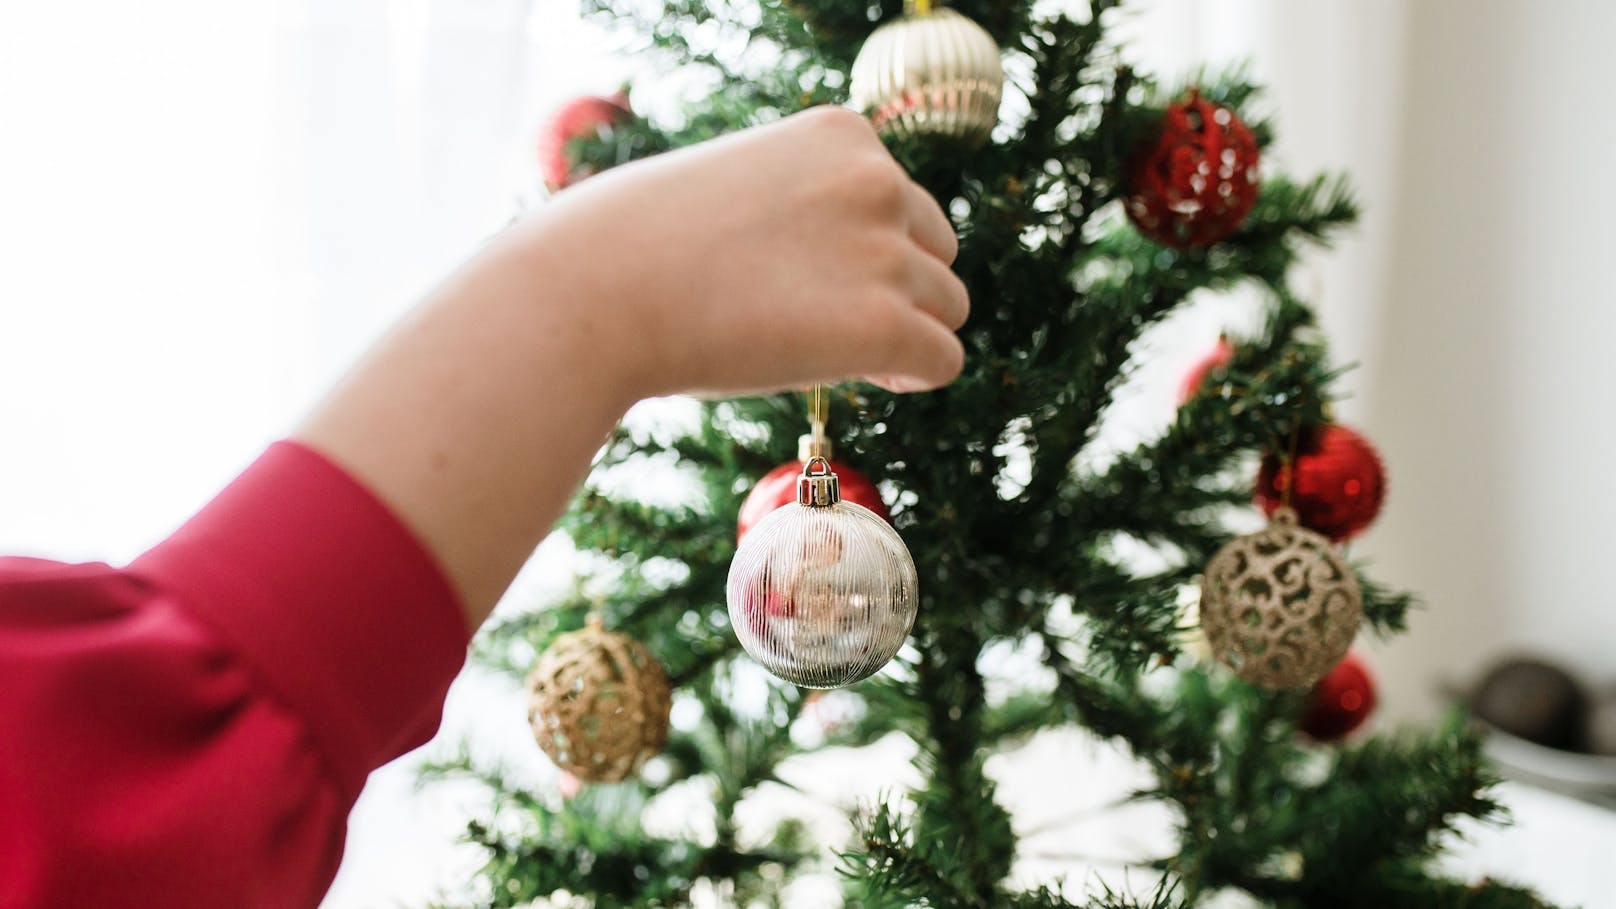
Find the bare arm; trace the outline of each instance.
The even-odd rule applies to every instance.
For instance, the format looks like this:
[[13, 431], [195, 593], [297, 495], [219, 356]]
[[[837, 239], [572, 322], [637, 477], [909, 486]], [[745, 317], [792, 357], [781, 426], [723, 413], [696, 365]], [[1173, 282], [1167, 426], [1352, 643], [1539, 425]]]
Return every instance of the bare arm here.
[[608, 431], [632, 403], [644, 397], [681, 392], [760, 392], [864, 376], [897, 391], [927, 390], [954, 379], [964, 354], [954, 333], [969, 308], [963, 286], [947, 267], [957, 252], [951, 226], [933, 200], [903, 174], [862, 119], [844, 111], [822, 109], [602, 175], [561, 195], [539, 215], [509, 231], [444, 283], [374, 348], [295, 433], [298, 438], [339, 463], [391, 505], [437, 556], [460, 595], [469, 625], [478, 626], [563, 509]]

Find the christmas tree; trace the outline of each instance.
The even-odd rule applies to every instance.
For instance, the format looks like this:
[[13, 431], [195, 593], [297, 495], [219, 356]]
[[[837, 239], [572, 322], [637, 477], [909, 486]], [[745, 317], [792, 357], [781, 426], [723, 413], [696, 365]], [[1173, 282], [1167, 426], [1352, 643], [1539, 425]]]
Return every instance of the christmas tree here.
[[[538, 731], [589, 785], [575, 798], [530, 791], [467, 759], [434, 768], [488, 782], [495, 811], [469, 825], [488, 860], [469, 900], [478, 905], [679, 906], [697, 901], [734, 906], [791, 905], [782, 892], [799, 875], [837, 871], [844, 904], [861, 907], [1194, 906], [1231, 890], [1279, 907], [1540, 906], [1530, 892], [1497, 883], [1449, 880], [1432, 867], [1444, 838], [1462, 820], [1496, 814], [1478, 744], [1462, 726], [1341, 743], [1364, 699], [1320, 719], [1312, 686], [1341, 656], [1354, 631], [1400, 631], [1412, 599], [1376, 585], [1338, 549], [1379, 507], [1379, 464], [1360, 438], [1344, 463], [1330, 405], [1336, 367], [1287, 274], [1302, 253], [1354, 221], [1354, 203], [1340, 178], [1290, 179], [1258, 166], [1274, 125], [1254, 118], [1256, 87], [1239, 73], [1165, 82], [1126, 67], [1107, 31], [1116, 3], [1095, 0], [1087, 7], [960, 0], [950, 10], [817, 0], [590, 2], [588, 10], [711, 87], [710, 98], [663, 122], [632, 116], [623, 97], [571, 106], [551, 184], [820, 104], [856, 103], [886, 135], [894, 154], [952, 215], [962, 243], [955, 267], [972, 294], [965, 375], [945, 390], [909, 397], [848, 383], [810, 410], [800, 395], [702, 403], [689, 425], [627, 421], [612, 438], [563, 525], [586, 566], [573, 595], [498, 623], [477, 644], [482, 659], [520, 674], [559, 649], [574, 668], [604, 647], [606, 676], [551, 665], [570, 692], [615, 685], [605, 723], [619, 732], [610, 763], [588, 762], [596, 717], [573, 715]], [[740, 644], [725, 602], [743, 498], [771, 468], [793, 477], [809, 416], [824, 422], [845, 495], [889, 519], [912, 553], [919, 589], [917, 614], [905, 646], [882, 672], [841, 692], [845, 713], [827, 722], [821, 695], [769, 677]], [[1077, 725], [1125, 745], [1154, 778], [1136, 797], [1170, 807], [1178, 847], [1111, 881], [1012, 883], [1019, 838], [985, 765], [1043, 730]], [[1097, 453], [1095, 439], [1148, 331], [1199, 292], [1255, 287], [1268, 301], [1262, 329], [1230, 340], [1188, 387], [1175, 419], [1159, 437], [1119, 453]], [[867, 746], [894, 733], [914, 742], [917, 786], [865, 804], [846, 843], [819, 843], [797, 822], [738, 819], [741, 803], [805, 750]], [[642, 812], [695, 780], [709, 796], [710, 831], [686, 836], [647, 832]], [[1298, 563], [1309, 573], [1305, 619], [1275, 630], [1250, 602], [1253, 578], [1283, 587]], [[1252, 507], [1258, 458], [1266, 458], [1256, 497], [1275, 518], [1267, 535], [1237, 537], [1227, 519]], [[997, 676], [983, 652], [1008, 646], [1038, 662], [1039, 672]], [[619, 478], [648, 466], [673, 478], [658, 495]], [[678, 718], [663, 745], [661, 664]], [[1358, 471], [1345, 488], [1303, 473], [1312, 456], [1320, 472]], [[592, 612], [621, 637], [581, 629]], [[1262, 566], [1277, 545], [1292, 568]]]

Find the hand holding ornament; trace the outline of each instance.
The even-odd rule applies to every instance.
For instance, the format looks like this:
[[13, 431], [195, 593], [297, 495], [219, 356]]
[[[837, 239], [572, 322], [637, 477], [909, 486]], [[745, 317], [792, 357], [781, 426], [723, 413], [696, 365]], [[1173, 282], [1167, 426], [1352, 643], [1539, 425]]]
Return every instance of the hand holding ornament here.
[[481, 621], [564, 507], [609, 428], [640, 398], [683, 392], [731, 394], [772, 391], [865, 376], [897, 392], [931, 389], [955, 379], [963, 365], [963, 346], [954, 334], [969, 312], [965, 286], [948, 268], [958, 250], [951, 223], [935, 201], [902, 171], [864, 117], [826, 107], [601, 174], [567, 190], [487, 246], [394, 329], [296, 432], [298, 439], [331, 457], [378, 494], [415, 530], [452, 578], [472, 627]]

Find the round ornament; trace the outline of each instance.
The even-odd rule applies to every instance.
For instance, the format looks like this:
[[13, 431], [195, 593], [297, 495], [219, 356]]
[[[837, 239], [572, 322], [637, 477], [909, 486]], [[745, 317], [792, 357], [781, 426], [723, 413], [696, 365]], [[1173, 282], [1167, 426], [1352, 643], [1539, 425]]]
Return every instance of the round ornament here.
[[1486, 674], [1470, 699], [1470, 709], [1478, 717], [1495, 728], [1546, 747], [1570, 751], [1579, 750], [1584, 738], [1588, 698], [1580, 683], [1563, 668], [1543, 660], [1529, 657], [1514, 657], [1495, 664]]
[[605, 630], [598, 616], [591, 615], [585, 628], [559, 636], [548, 648], [529, 677], [529, 720], [538, 744], [558, 768], [588, 782], [615, 782], [624, 779], [660, 750], [667, 740], [671, 696], [666, 674], [649, 650], [630, 636]]
[[1141, 233], [1160, 244], [1179, 249], [1209, 246], [1235, 233], [1254, 205], [1258, 192], [1259, 150], [1252, 132], [1232, 110], [1204, 99], [1193, 90], [1187, 100], [1167, 106], [1159, 132], [1134, 154], [1127, 167], [1128, 194], [1124, 204], [1127, 215]]
[[1586, 724], [1587, 750], [1595, 754], [1616, 757], [1616, 689], [1611, 689], [1596, 698], [1589, 711]]
[[1215, 554], [1205, 568], [1199, 618], [1214, 656], [1247, 681], [1272, 690], [1313, 684], [1342, 659], [1355, 636], [1362, 618], [1362, 595], [1355, 575], [1327, 538], [1297, 525], [1295, 512], [1281, 508], [1265, 530], [1233, 539]]
[[540, 129], [536, 151], [545, 186], [552, 192], [565, 188], [593, 174], [595, 170], [579, 161], [573, 143], [583, 139], [607, 136], [614, 128], [632, 121], [634, 117], [626, 93], [619, 92], [611, 96], [583, 96], [570, 100], [557, 109]]
[[1179, 386], [1177, 402], [1181, 407], [1198, 394], [1212, 373], [1226, 367], [1232, 362], [1235, 351], [1233, 346], [1225, 335], [1220, 335], [1215, 348], [1200, 359], [1184, 374]]
[[727, 598], [730, 620], [742, 647], [774, 675], [805, 688], [834, 688], [849, 685], [875, 673], [899, 651], [913, 624], [918, 610], [918, 580], [915, 565], [900, 536], [882, 518], [862, 506], [840, 499], [838, 478], [824, 458], [811, 458], [799, 477], [797, 502], [778, 508], [754, 526], [739, 545], [728, 575]]
[[[740, 508], [737, 524], [737, 543], [760, 521], [778, 508], [796, 501], [798, 482], [811, 455], [812, 436], [806, 435], [799, 440], [798, 461], [783, 464], [769, 472], [756, 483]], [[890, 514], [876, 486], [865, 474], [832, 459], [828, 464], [830, 470], [838, 476], [840, 493], [843, 500], [865, 507], [883, 520], [890, 521]], [[831, 456], [827, 445], [822, 445], [826, 459]]]
[[879, 132], [900, 137], [934, 135], [952, 137], [974, 145], [986, 140], [997, 122], [1004, 81], [999, 47], [990, 34], [977, 23], [952, 9], [933, 5], [929, 0], [906, 0], [905, 14], [873, 31], [858, 53], [850, 74], [851, 106], [867, 115]]
[[1291, 465], [1274, 454], [1264, 458], [1256, 486], [1256, 503], [1271, 516], [1287, 504], [1297, 512], [1299, 523], [1338, 542], [1352, 538], [1371, 524], [1381, 510], [1386, 490], [1385, 470], [1378, 452], [1364, 436], [1345, 426], [1329, 424], [1301, 439]]
[[1317, 683], [1309, 694], [1299, 726], [1308, 737], [1321, 742], [1338, 741], [1361, 726], [1373, 712], [1377, 703], [1376, 687], [1365, 662], [1356, 654], [1350, 652]]

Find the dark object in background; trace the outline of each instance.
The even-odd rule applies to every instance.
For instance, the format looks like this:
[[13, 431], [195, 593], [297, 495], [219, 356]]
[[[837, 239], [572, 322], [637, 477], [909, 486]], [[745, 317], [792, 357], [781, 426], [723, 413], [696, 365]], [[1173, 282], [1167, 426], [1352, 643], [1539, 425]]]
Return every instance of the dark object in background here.
[[1583, 745], [1587, 699], [1579, 684], [1563, 669], [1538, 659], [1518, 657], [1499, 662], [1485, 676], [1473, 694], [1470, 707], [1477, 717], [1496, 728], [1538, 744], [1567, 751], [1579, 751]]
[[1616, 687], [1607, 690], [1591, 704], [1588, 714], [1586, 733], [1586, 743], [1589, 751], [1596, 754], [1608, 756], [1616, 756]]

